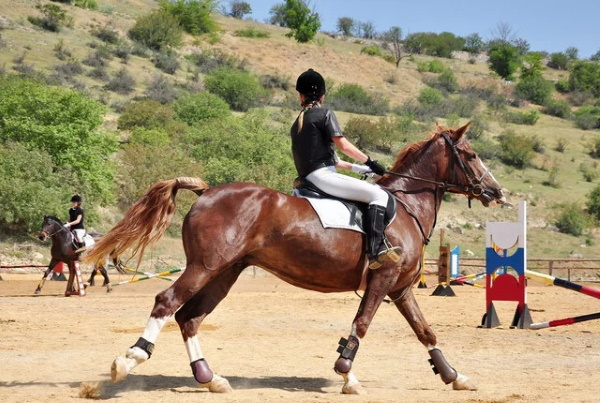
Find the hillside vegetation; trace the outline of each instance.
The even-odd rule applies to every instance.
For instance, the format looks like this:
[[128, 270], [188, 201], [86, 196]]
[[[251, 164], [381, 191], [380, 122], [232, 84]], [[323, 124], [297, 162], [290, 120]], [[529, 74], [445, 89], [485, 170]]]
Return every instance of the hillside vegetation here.
[[[499, 78], [483, 59], [445, 58], [417, 55], [402, 59], [398, 67], [381, 57], [365, 54], [363, 48], [373, 43], [356, 38], [335, 38], [320, 32], [312, 43], [298, 43], [286, 36], [287, 28], [213, 14], [219, 30], [210, 34], [184, 35], [179, 48], [153, 49], [141, 46], [127, 35], [139, 19], [160, 8], [157, 2], [148, 0], [102, 0], [94, 10], [59, 3], [70, 19], [57, 33], [32, 24], [29, 17], [41, 16], [37, 0], [0, 2], [0, 81], [25, 77], [73, 92], [102, 106], [99, 125], [88, 126], [93, 139], [102, 139], [105, 148], [86, 161], [97, 165], [75, 168], [67, 147], [58, 159], [42, 145], [34, 156], [31, 141], [23, 150], [3, 136], [2, 155], [22, 155], [31, 162], [22, 166], [25, 174], [0, 179], [2, 187], [15, 186], [15, 192], [35, 179], [54, 191], [24, 192], [32, 211], [65, 216], [71, 193], [83, 192], [90, 215], [89, 228], [106, 232], [152, 183], [177, 176], [200, 176], [214, 185], [231, 181], [253, 181], [284, 191], [290, 190], [294, 172], [286, 133], [298, 112], [295, 78], [309, 67], [323, 73], [330, 88], [325, 102], [333, 106], [346, 133], [388, 166], [406, 144], [429, 136], [436, 122], [451, 128], [472, 120], [471, 141], [506, 190], [511, 207], [488, 209], [474, 203], [470, 210], [464, 197], [453, 196], [443, 203], [436, 230], [446, 229], [445, 240], [480, 257], [484, 255], [486, 221], [516, 221], [519, 200], [528, 200], [529, 257], [567, 257], [576, 253], [587, 258], [600, 258], [599, 236], [594, 215], [588, 215], [585, 204], [600, 182], [597, 154], [599, 131], [593, 125], [584, 131], [570, 119], [539, 112], [545, 108], [514, 98], [515, 84]], [[43, 216], [31, 216], [28, 221], [11, 221], [11, 212], [0, 215], [5, 224], [3, 254], [20, 255], [9, 232], [34, 233]], [[558, 232], [557, 221], [566, 212], [585, 220], [581, 234]], [[178, 237], [178, 225], [194, 197], [183, 193], [178, 196], [179, 210], [169, 234]], [[569, 72], [545, 68], [542, 77], [554, 83], [568, 81]], [[47, 96], [46, 86], [31, 91], [59, 110], [53, 102], [62, 95]], [[19, 114], [0, 102], [0, 121]], [[436, 232], [426, 254], [436, 256], [439, 237]], [[569, 102], [568, 94], [552, 91], [554, 101]], [[517, 151], [529, 151], [524, 162]], [[16, 133], [11, 139], [24, 145]], [[507, 163], [508, 157], [518, 158], [516, 163]], [[573, 112], [583, 106], [569, 104]], [[16, 243], [31, 244], [17, 237]], [[505, 145], [510, 155], [500, 153]], [[41, 173], [27, 172], [34, 167]]]

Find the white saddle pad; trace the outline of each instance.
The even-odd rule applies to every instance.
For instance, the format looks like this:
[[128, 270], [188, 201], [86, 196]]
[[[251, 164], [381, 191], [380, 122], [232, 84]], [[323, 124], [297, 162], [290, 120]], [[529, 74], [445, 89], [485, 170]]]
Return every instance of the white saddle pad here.
[[86, 248], [88, 248], [95, 244], [95, 242], [92, 236], [88, 234], [87, 234], [83, 237], [84, 243]]
[[306, 198], [310, 203], [317, 214], [324, 228], [335, 228], [346, 229], [356, 231], [364, 234], [364, 231], [355, 222], [351, 221], [351, 214], [347, 207], [342, 203], [336, 200], [326, 199]]

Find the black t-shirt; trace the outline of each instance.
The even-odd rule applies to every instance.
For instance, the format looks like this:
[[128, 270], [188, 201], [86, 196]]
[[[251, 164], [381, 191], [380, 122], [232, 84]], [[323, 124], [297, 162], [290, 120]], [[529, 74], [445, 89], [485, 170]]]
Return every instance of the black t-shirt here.
[[315, 106], [304, 111], [302, 131], [298, 134], [298, 118], [294, 123], [291, 129], [292, 147], [292, 151], [295, 165], [299, 176], [306, 176], [315, 170], [327, 166], [335, 165], [335, 155], [333, 137], [341, 137], [343, 135], [336, 117], [333, 111], [317, 106]]
[[80, 214], [82, 216], [81, 221], [77, 224], [74, 225], [70, 228], [75, 229], [84, 229], [84, 212], [82, 208], [78, 206], [79, 207], [71, 207], [69, 210], [69, 222], [75, 221]]

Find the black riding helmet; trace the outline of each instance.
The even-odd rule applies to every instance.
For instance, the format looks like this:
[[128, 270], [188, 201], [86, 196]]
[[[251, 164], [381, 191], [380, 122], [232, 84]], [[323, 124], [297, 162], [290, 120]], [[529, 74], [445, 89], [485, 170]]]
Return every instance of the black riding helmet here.
[[313, 99], [317, 99], [326, 94], [326, 86], [325, 81], [321, 74], [312, 69], [309, 69], [300, 75], [297, 80], [296, 86], [296, 90], [300, 93]]
[[76, 202], [81, 203], [82, 201], [82, 197], [79, 195], [74, 195], [73, 197], [72, 195], [71, 202]]

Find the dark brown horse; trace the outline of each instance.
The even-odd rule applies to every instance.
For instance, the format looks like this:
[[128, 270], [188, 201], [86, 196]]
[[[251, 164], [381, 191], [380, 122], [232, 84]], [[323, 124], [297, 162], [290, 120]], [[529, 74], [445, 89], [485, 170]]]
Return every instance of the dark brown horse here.
[[[74, 242], [74, 236], [70, 230], [64, 227], [61, 220], [51, 215], [46, 215], [43, 220], [41, 230], [38, 237], [42, 242], [49, 238], [52, 240], [51, 253], [51, 260], [42, 278], [35, 291], [35, 294], [40, 294], [45, 281], [56, 265], [61, 262], [65, 263], [70, 271], [65, 294], [67, 296], [75, 293], [74, 287], [75, 273], [75, 262], [79, 259], [76, 246]], [[104, 263], [98, 260], [95, 264], [87, 284], [94, 285], [94, 277], [98, 271], [104, 278], [104, 282], [103, 286], [107, 286], [107, 292], [111, 292], [110, 280]], [[124, 274], [125, 271], [119, 259], [114, 256], [113, 263], [119, 273]], [[98, 239], [103, 235], [95, 233], [94, 240]]]
[[403, 252], [399, 262], [387, 262], [378, 270], [368, 270], [363, 239], [361, 233], [338, 229], [324, 229], [307, 200], [249, 183], [233, 183], [211, 188], [200, 179], [184, 177], [157, 183], [131, 208], [123, 219], [100, 240], [83, 260], [96, 262], [110, 252], [120, 255], [129, 249], [141, 259], [146, 246], [160, 237], [168, 225], [175, 209], [175, 195], [180, 188], [190, 190], [200, 195], [183, 222], [182, 237], [187, 262], [185, 271], [175, 283], [156, 296], [155, 304], [145, 329], [136, 343], [113, 362], [111, 370], [113, 381], [121, 380], [137, 365], [149, 359], [161, 328], [173, 314], [181, 330], [195, 379], [212, 392], [226, 392], [232, 390], [227, 380], [211, 371], [201, 349], [197, 336], [199, 325], [228, 293], [242, 271], [250, 265], [259, 266], [294, 286], [322, 292], [342, 292], [358, 290], [364, 278], [366, 287], [347, 339], [341, 339], [334, 370], [344, 378], [343, 393], [361, 393], [365, 391], [350, 369], [361, 339], [364, 337], [378, 308], [386, 296], [392, 300], [427, 350], [435, 373], [456, 389], [474, 389], [468, 378], [453, 369], [436, 346], [436, 337], [420, 311], [412, 291], [421, 271], [420, 260], [423, 248], [432, 233], [444, 192], [460, 193], [487, 206], [505, 201], [500, 186], [470, 146], [465, 135], [468, 125], [455, 130], [439, 130], [430, 139], [411, 145], [400, 153], [391, 171], [378, 180], [379, 185], [392, 192], [398, 201], [396, 217], [387, 229], [387, 235], [393, 245], [401, 246]]

